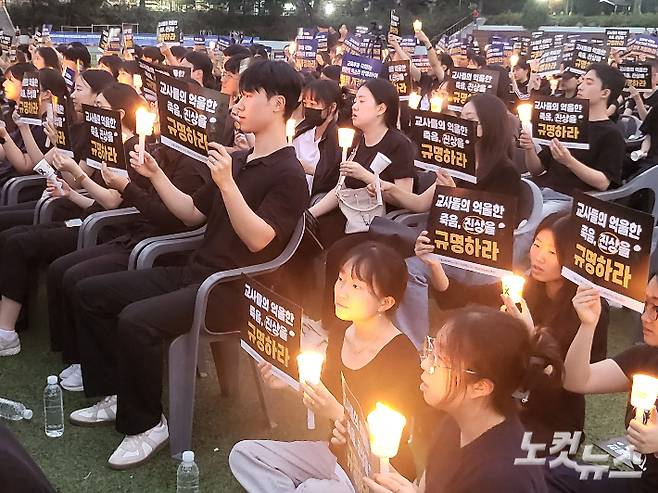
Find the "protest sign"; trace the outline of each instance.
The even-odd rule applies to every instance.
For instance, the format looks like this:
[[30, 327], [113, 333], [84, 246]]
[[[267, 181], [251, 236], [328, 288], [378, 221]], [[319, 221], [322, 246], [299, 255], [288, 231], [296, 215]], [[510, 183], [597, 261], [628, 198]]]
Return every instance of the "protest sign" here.
[[397, 16], [396, 10], [391, 10], [390, 14], [389, 35], [394, 36], [399, 42], [400, 36], [400, 18], [398, 14]]
[[577, 191], [574, 195], [569, 232], [568, 247], [562, 269], [562, 276], [577, 284], [584, 284], [597, 287], [603, 297], [621, 304], [642, 314], [644, 308], [645, 292], [649, 274], [649, 261], [653, 228], [653, 217], [649, 214], [611, 202], [607, 202]]
[[355, 93], [361, 85], [369, 79], [378, 78], [384, 65], [381, 61], [364, 57], [345, 54], [342, 60], [342, 65], [340, 79], [342, 87], [347, 87], [349, 91]]
[[432, 69], [431, 65], [429, 61], [429, 56], [420, 54], [411, 55], [411, 59], [414, 64], [419, 70], [420, 72], [425, 74], [429, 73]]
[[64, 101], [62, 101], [54, 96], [53, 103], [55, 109], [54, 120], [53, 122], [57, 133], [57, 140], [54, 144], [61, 154], [71, 157], [74, 156], [72, 144], [70, 137], [69, 124], [69, 118], [70, 116]]
[[116, 54], [120, 53], [121, 49], [121, 27], [112, 27], [107, 30], [103, 30], [99, 43], [99, 48], [102, 54]]
[[191, 76], [191, 69], [188, 67], [163, 65], [161, 64], [152, 64], [140, 58], [137, 61], [141, 72], [142, 82], [142, 90], [145, 97], [149, 102], [153, 102], [157, 101], [157, 93], [158, 89], [156, 79], [156, 74], [163, 75], [179, 79], [189, 79]]
[[530, 40], [529, 45], [530, 60], [540, 59], [544, 52], [554, 47], [554, 38], [551, 36], [545, 36], [543, 37], [534, 38]]
[[561, 47], [557, 48], [554, 48], [544, 51], [543, 55], [540, 57], [536, 67], [533, 72], [541, 77], [546, 77], [555, 75], [560, 73], [560, 66], [563, 61], [563, 51]]
[[168, 20], [159, 22], [158, 21], [156, 39], [158, 44], [163, 43], [167, 44], [169, 46], [181, 44], [182, 38], [182, 34], [177, 20]]
[[409, 60], [399, 60], [395, 61], [391, 61], [387, 63], [389, 81], [395, 86], [401, 101], [405, 101], [409, 99], [412, 84], [410, 72], [410, 64]]
[[299, 390], [299, 372], [297, 364], [297, 356], [300, 352], [302, 312], [301, 307], [282, 297], [250, 277], [243, 275], [244, 287], [245, 307], [247, 311], [247, 324], [241, 331], [241, 339], [240, 344], [243, 350], [258, 362], [266, 362], [272, 364], [272, 373], [295, 389]]
[[400, 43], [400, 48], [410, 56], [413, 56], [415, 52], [415, 48], [417, 44], [417, 39], [412, 35], [401, 36]]
[[9, 52], [11, 48], [12, 44], [12, 36], [10, 35], [3, 34], [1, 35], [0, 36], [0, 50], [1, 48], [3, 52]]
[[328, 33], [326, 32], [317, 32], [314, 39], [316, 40], [317, 44], [317, 52], [327, 52], [328, 50]]
[[133, 29], [134, 31], [134, 25], [127, 23], [123, 23], [121, 33], [122, 31], [122, 45], [123, 49], [126, 53], [133, 54], [135, 50]]
[[17, 106], [18, 113], [22, 122], [32, 125], [42, 125], [39, 95], [40, 95], [39, 78], [37, 72], [26, 72], [23, 77], [20, 94], [20, 99]]
[[155, 73], [158, 91], [158, 111], [160, 123], [161, 140], [163, 144], [205, 164], [207, 156], [207, 139], [206, 128], [209, 117], [215, 113], [220, 97], [218, 92], [162, 74]]
[[575, 149], [589, 149], [588, 131], [589, 101], [581, 99], [569, 98], [560, 98], [548, 96], [536, 96], [533, 101], [532, 124], [533, 139], [536, 144], [549, 145], [552, 139], [557, 138], [566, 148]]
[[593, 63], [607, 63], [608, 53], [607, 48], [587, 43], [577, 41], [574, 46], [572, 67], [571, 68], [573, 72], [580, 75], [585, 74], [589, 66]]
[[369, 493], [370, 490], [363, 480], [366, 477], [371, 477], [372, 473], [376, 471], [375, 462], [371, 453], [369, 435], [366, 418], [360, 404], [352, 392], [349, 388], [344, 376], [341, 371], [341, 380], [343, 399], [343, 406], [345, 411], [346, 421], [346, 437], [347, 441], [346, 448], [347, 474], [356, 492], [357, 493]]
[[516, 222], [516, 206], [517, 198], [475, 190], [441, 186], [437, 186], [427, 226], [431, 242], [436, 246], [434, 251], [443, 263], [479, 273], [500, 277], [510, 274], [513, 266], [513, 235]]
[[201, 49], [205, 49], [206, 45], [205, 41], [205, 37], [200, 35], [196, 35], [193, 39], [194, 49], [198, 50]]
[[630, 33], [628, 29], [623, 29], [614, 28], [605, 30], [606, 44], [609, 48], [621, 50], [627, 48]]
[[502, 65], [506, 62], [505, 51], [505, 45], [501, 42], [495, 42], [490, 45], [486, 52], [486, 65]]
[[474, 94], [483, 93], [496, 94], [498, 85], [499, 76], [499, 72], [491, 70], [483, 69], [454, 68], [448, 81], [447, 89], [449, 96], [448, 110], [456, 111], [460, 111], [469, 98]]
[[76, 73], [75, 69], [69, 67], [65, 67], [62, 74], [67, 88], [69, 93], [72, 93], [75, 85], [75, 81]]
[[626, 80], [626, 87], [635, 87], [640, 92], [652, 92], [652, 74], [651, 65], [647, 64], [621, 63], [618, 67], [619, 71], [623, 74]]
[[635, 34], [629, 47], [629, 53], [643, 59], [654, 59], [658, 57], [658, 38], [650, 35], [640, 34]]
[[116, 172], [127, 176], [121, 121], [121, 113], [117, 110], [112, 110], [82, 104], [84, 120], [89, 126], [89, 145], [86, 163], [93, 168], [99, 169], [104, 162]]
[[227, 48], [232, 44], [235, 43], [233, 39], [227, 36], [218, 36], [217, 41], [217, 48], [221, 51], [225, 50]]
[[306, 69], [311, 70], [315, 70], [317, 63], [318, 39], [305, 39], [297, 38], [297, 48], [294, 55], [295, 61], [295, 66], [298, 71]]
[[412, 138], [418, 149], [418, 157], [415, 162], [416, 166], [431, 171], [446, 170], [450, 175], [476, 184], [475, 139], [477, 126], [475, 122], [444, 114], [419, 110], [410, 110], [410, 118]]

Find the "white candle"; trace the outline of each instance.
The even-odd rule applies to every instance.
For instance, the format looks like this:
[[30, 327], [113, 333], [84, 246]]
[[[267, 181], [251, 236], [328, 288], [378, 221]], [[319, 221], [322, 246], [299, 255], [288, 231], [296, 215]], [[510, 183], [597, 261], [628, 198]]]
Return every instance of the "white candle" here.
[[520, 303], [523, 298], [523, 289], [525, 282], [525, 278], [521, 276], [515, 275], [509, 275], [502, 278], [503, 294], [509, 296], [514, 303]]
[[421, 99], [421, 96], [416, 92], [411, 92], [409, 96], [408, 104], [411, 109], [417, 109]]
[[439, 113], [442, 111], [443, 101], [443, 97], [437, 96], [433, 96], [430, 100], [431, 111], [434, 112]]
[[[324, 360], [324, 356], [322, 353], [311, 351], [306, 351], [301, 353], [297, 356], [297, 360], [300, 378], [300, 383], [310, 383], [317, 386], [320, 383], [322, 367]], [[307, 426], [309, 430], [315, 429], [315, 417], [313, 412], [309, 408], [307, 411]]]
[[338, 128], [338, 135], [339, 145], [342, 149], [342, 160], [343, 162], [347, 160], [347, 155], [348, 149], [352, 146], [355, 133], [355, 130], [351, 128]]
[[523, 130], [532, 138], [532, 119], [533, 103], [522, 103], [517, 106], [517, 112], [522, 125]]
[[422, 31], [422, 21], [421, 21], [417, 19], [413, 23], [413, 28], [416, 33]]
[[386, 469], [379, 472], [388, 472], [388, 460], [397, 455], [400, 441], [403, 429], [406, 423], [405, 417], [382, 403], [376, 402], [376, 409], [369, 414], [367, 418], [372, 453], [376, 456], [380, 458], [380, 469]]
[[144, 163], [145, 142], [146, 137], [152, 135], [153, 131], [153, 125], [155, 121], [156, 115], [150, 112], [144, 107], [139, 107], [136, 112], [136, 132], [139, 137], [139, 156], [138, 160], [140, 165]]
[[286, 135], [288, 143], [289, 144], [291, 144], [295, 135], [296, 124], [296, 120], [292, 118], [286, 122]]

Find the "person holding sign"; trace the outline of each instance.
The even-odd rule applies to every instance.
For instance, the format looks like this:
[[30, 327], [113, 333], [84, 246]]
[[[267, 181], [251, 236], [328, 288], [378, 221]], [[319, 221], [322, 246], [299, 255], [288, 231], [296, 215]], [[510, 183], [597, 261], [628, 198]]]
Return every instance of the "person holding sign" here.
[[[502, 312], [490, 308], [478, 307], [454, 312], [434, 337], [428, 337], [422, 353], [421, 391], [427, 404], [443, 413], [433, 429], [433, 440], [427, 458], [425, 471], [415, 485], [398, 473], [378, 474], [366, 479], [371, 493], [430, 493], [439, 492], [462, 493], [501, 491], [532, 493], [547, 493], [543, 465], [515, 465], [515, 459], [527, 456], [521, 448], [524, 430], [517, 413], [517, 403], [513, 396], [516, 390], [524, 386], [533, 372], [531, 356], [544, 355], [554, 364], [553, 380], [559, 385], [561, 362], [548, 356], [548, 351], [543, 344], [532, 338], [522, 322]], [[345, 443], [344, 425], [337, 421], [332, 443]]]
[[574, 189], [585, 191], [603, 191], [620, 184], [622, 166], [625, 150], [624, 140], [618, 127], [608, 119], [607, 107], [617, 99], [626, 82], [623, 75], [616, 69], [605, 64], [592, 64], [580, 83], [578, 90], [578, 98], [589, 100], [588, 150], [569, 150], [556, 138], [552, 140], [550, 146], [537, 154], [531, 136], [525, 131], [521, 132], [520, 143], [525, 152], [525, 163], [528, 170], [533, 174], [534, 180], [542, 189], [545, 205], [545, 215], [567, 207], [571, 200], [571, 195]]
[[[341, 372], [365, 414], [375, 409], [376, 401], [384, 402], [406, 416], [408, 421], [418, 414], [422, 404], [416, 380], [420, 372], [417, 366], [417, 352], [410, 340], [396, 328], [392, 321], [392, 313], [404, 293], [406, 273], [405, 261], [393, 249], [380, 243], [367, 242], [357, 246], [347, 253], [334, 286], [335, 315], [351, 324], [345, 332], [330, 334], [322, 380], [319, 385], [304, 385], [304, 404], [319, 417], [334, 421], [343, 419], [344, 413], [341, 385]], [[329, 447], [328, 441], [308, 441], [282, 442], [266, 440], [246, 440], [234, 445], [229, 457], [229, 464], [234, 475], [249, 493], [292, 492], [307, 488], [316, 491], [347, 492], [353, 491], [346, 476], [349, 471], [343, 447]], [[409, 431], [407, 427], [402, 438], [397, 456], [391, 460], [393, 467], [410, 480], [415, 477], [415, 468], [408, 443]], [[271, 374], [269, 365], [261, 365], [261, 373], [271, 387], [284, 388], [284, 384]]]
[[[596, 363], [591, 363], [592, 342], [596, 335], [596, 322], [601, 310], [601, 298], [596, 288], [579, 287], [572, 301], [581, 321], [580, 327], [570, 347], [565, 360], [564, 388], [570, 391], [583, 394], [605, 394], [631, 391], [633, 375], [642, 374], [658, 377], [658, 277], [652, 272], [646, 291], [645, 307], [641, 319], [645, 344], [633, 346], [620, 354]], [[603, 479], [579, 481], [578, 473], [561, 468], [552, 469], [547, 477], [552, 492], [648, 493], [658, 490], [658, 423], [655, 405], [647, 423], [638, 420], [629, 399], [628, 411], [626, 415], [627, 439], [637, 453], [642, 454], [641, 464], [635, 466], [636, 475], [623, 473], [615, 477], [604, 473]]]
[[[262, 61], [251, 65], [242, 75], [240, 83], [242, 97], [236, 108], [241, 128], [255, 135], [255, 148], [229, 155], [221, 145], [211, 143], [207, 162], [213, 180], [190, 196], [176, 188], [149, 153], [145, 153], [144, 164], [139, 165], [137, 149], [131, 153], [131, 168], [149, 180], [168, 209], [189, 228], [208, 223], [204, 239], [185, 266], [155, 268], [115, 273], [84, 279], [76, 285], [78, 333], [84, 389], [89, 397], [105, 397], [94, 406], [76, 411], [70, 416], [73, 422], [89, 425], [112, 422], [116, 413], [116, 429], [126, 436], [108, 460], [110, 467], [120, 469], [135, 467], [147, 461], [164, 446], [168, 438], [168, 427], [161, 406], [163, 342], [189, 330], [193, 320], [196, 295], [200, 284], [214, 272], [271, 261], [283, 250], [308, 205], [308, 189], [302, 167], [285, 139], [285, 123], [298, 103], [302, 83], [292, 68], [283, 62]], [[242, 298], [243, 285], [238, 282], [215, 287], [208, 305], [209, 326], [216, 331], [234, 330], [243, 321], [234, 309]]]

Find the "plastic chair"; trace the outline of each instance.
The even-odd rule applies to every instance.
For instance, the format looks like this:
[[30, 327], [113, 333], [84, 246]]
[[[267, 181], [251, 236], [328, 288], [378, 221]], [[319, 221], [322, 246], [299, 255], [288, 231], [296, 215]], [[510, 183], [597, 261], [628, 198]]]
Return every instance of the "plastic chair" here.
[[177, 233], [146, 238], [133, 247], [129, 260], [128, 270], [139, 270], [153, 267], [155, 261], [160, 256], [167, 253], [180, 252], [192, 250], [201, 244], [207, 227], [205, 225], [194, 230]]
[[[192, 326], [189, 332], [178, 337], [171, 342], [169, 349], [169, 412], [170, 450], [172, 457], [178, 456], [182, 451], [190, 449], [192, 433], [198, 351], [201, 343], [211, 343], [223, 396], [237, 392], [238, 384], [237, 363], [239, 359], [238, 341], [241, 333], [239, 329], [230, 332], [216, 333], [209, 331], [206, 325], [206, 311], [211, 291], [216, 285], [239, 279], [243, 274], [258, 276], [274, 272], [286, 263], [292, 257], [299, 245], [304, 233], [304, 218], [302, 217], [284, 250], [274, 260], [261, 264], [219, 272], [208, 277], [199, 288], [196, 299]], [[259, 401], [270, 427], [276, 426], [270, 415], [263, 389], [263, 384], [255, 364], [252, 359], [251, 366], [256, 381]]]
[[79, 230], [77, 248], [79, 250], [91, 247], [96, 246], [98, 242], [98, 236], [101, 230], [108, 226], [128, 223], [134, 221], [136, 215], [140, 214], [136, 208], [130, 207], [94, 213], [85, 218]]
[[29, 176], [24, 176], [11, 178], [4, 184], [0, 190], [0, 205], [15, 205], [20, 203], [20, 194], [24, 191], [37, 188], [42, 190], [45, 188], [46, 180], [42, 175], [31, 175]]

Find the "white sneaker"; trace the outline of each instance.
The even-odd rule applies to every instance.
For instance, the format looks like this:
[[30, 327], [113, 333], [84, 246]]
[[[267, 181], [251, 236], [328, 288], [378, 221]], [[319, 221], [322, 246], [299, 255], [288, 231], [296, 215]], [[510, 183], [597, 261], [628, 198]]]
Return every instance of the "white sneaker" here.
[[121, 470], [136, 467], [147, 461], [166, 445], [169, 436], [167, 423], [166, 419], [163, 415], [160, 423], [151, 429], [136, 435], [127, 435], [112, 455], [108, 459], [109, 466], [113, 469]]
[[61, 387], [68, 391], [75, 392], [79, 392], [84, 391], [83, 380], [80, 365], [71, 365], [73, 366], [77, 366], [77, 368], [65, 378], [61, 380]]
[[15, 331], [11, 331], [0, 329], [0, 356], [10, 356], [15, 355], [19, 353], [21, 349], [19, 336]]
[[81, 426], [92, 426], [112, 423], [116, 420], [117, 404], [117, 396], [113, 395], [104, 398], [93, 406], [75, 411], [70, 414], [70, 419], [71, 423]]
[[81, 368], [80, 364], [72, 364], [61, 372], [59, 375], [60, 380], [63, 380], [67, 378], [76, 371], [81, 372]]

